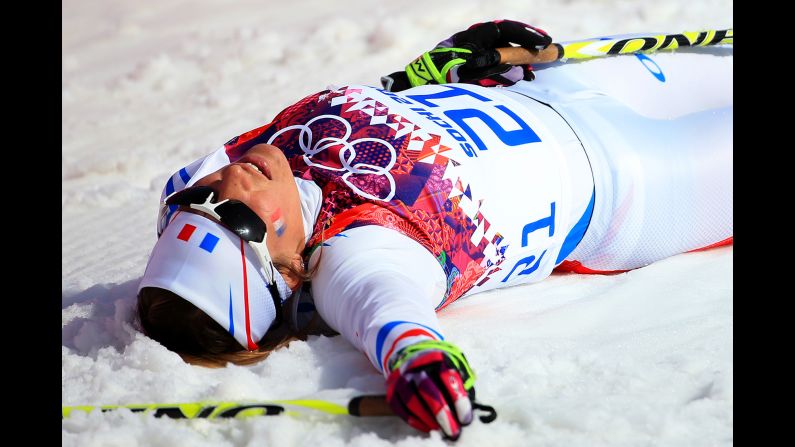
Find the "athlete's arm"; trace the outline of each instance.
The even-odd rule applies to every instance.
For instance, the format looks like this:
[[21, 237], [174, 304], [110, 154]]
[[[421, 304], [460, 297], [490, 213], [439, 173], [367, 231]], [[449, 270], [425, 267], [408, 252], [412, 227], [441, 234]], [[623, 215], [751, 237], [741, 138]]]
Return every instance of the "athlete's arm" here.
[[434, 309], [444, 298], [446, 283], [442, 268], [433, 256], [417, 242], [393, 230], [375, 226], [366, 226], [344, 231], [325, 242], [324, 246], [312, 256], [312, 261], [320, 264], [312, 280], [312, 291], [316, 308], [328, 325], [365, 353], [372, 363], [386, 378], [387, 400], [395, 413], [416, 429], [426, 432], [439, 429], [450, 439], [458, 438], [462, 427], [471, 423], [474, 393], [474, 376], [463, 354], [458, 348], [444, 340]]
[[374, 366], [386, 375], [385, 365], [391, 356], [404, 346], [421, 340], [442, 340], [443, 337], [434, 308], [442, 299], [447, 285], [443, 270], [432, 254], [418, 243], [394, 230], [375, 226], [366, 226], [344, 231], [326, 241], [312, 255], [310, 269], [320, 262], [312, 279], [312, 293], [316, 308], [326, 323], [367, 355]]

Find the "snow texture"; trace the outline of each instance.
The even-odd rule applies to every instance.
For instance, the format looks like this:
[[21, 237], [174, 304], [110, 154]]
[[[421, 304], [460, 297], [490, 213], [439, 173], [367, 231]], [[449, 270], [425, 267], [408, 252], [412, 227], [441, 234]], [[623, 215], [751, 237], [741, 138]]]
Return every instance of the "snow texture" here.
[[[412, 58], [454, 32], [478, 21], [512, 17], [539, 26], [560, 41], [623, 33], [732, 27], [731, 0], [632, 1], [628, 0], [436, 0], [428, 3], [298, 0], [287, 2], [187, 0], [67, 0], [63, 1], [62, 130], [62, 400], [64, 405], [313, 397], [339, 398], [383, 391], [383, 380], [365, 358], [338, 336], [293, 343], [255, 366], [208, 369], [187, 365], [179, 357], [137, 331], [131, 319], [137, 285], [154, 242], [157, 201], [167, 176], [236, 135], [268, 122], [282, 108], [329, 85], [377, 84], [380, 76], [402, 68]], [[490, 425], [477, 421], [465, 429], [458, 446], [724, 446], [733, 444], [733, 247], [676, 256], [639, 270], [613, 276], [557, 274], [540, 283], [484, 293], [457, 302], [439, 315], [446, 335], [463, 349], [476, 371], [478, 399], [497, 408], [500, 417]], [[178, 421], [124, 412], [79, 414], [62, 421], [63, 446], [336, 446], [446, 446], [439, 433], [421, 434], [395, 418], [364, 419], [342, 416], [293, 417], [285, 416], [216, 421]]]

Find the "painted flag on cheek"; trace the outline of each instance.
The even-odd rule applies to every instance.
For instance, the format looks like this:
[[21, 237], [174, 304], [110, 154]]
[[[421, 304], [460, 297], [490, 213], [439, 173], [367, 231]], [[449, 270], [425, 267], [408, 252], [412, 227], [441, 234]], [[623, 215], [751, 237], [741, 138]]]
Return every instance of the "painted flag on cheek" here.
[[285, 230], [285, 226], [283, 216], [280, 208], [278, 208], [271, 214], [270, 219], [276, 232], [277, 236], [282, 236]]

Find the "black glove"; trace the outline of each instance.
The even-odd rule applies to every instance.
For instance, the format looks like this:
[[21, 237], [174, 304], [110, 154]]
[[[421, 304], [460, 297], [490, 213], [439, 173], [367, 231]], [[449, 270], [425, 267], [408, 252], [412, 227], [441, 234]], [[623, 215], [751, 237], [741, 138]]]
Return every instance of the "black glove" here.
[[451, 38], [453, 45], [472, 50], [472, 56], [457, 70], [458, 82], [474, 83], [485, 86], [504, 85], [512, 85], [521, 79], [530, 81], [535, 78], [530, 65], [513, 66], [499, 63], [500, 56], [495, 48], [508, 47], [516, 44], [530, 50], [541, 50], [552, 44], [552, 38], [545, 31], [521, 22], [509, 20], [498, 20], [474, 25], [468, 29], [455, 34]]
[[552, 42], [552, 38], [542, 30], [523, 23], [509, 20], [499, 20], [476, 24], [440, 43], [434, 49], [424, 53], [408, 65], [404, 72], [396, 72], [381, 78], [382, 84], [386, 90], [399, 91], [416, 86], [428, 84], [442, 84], [450, 82], [472, 83], [484, 86], [511, 85], [520, 80], [533, 80], [534, 76], [529, 65], [515, 66], [499, 63], [501, 57], [495, 48], [511, 46], [513, 43], [532, 50], [539, 50], [545, 48]]

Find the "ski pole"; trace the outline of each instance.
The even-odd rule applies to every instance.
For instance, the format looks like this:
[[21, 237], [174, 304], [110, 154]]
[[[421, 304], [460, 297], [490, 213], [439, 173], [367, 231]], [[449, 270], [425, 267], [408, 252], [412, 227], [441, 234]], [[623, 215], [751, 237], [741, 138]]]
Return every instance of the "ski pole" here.
[[531, 50], [521, 47], [498, 48], [501, 57], [500, 62], [514, 65], [548, 63], [564, 59], [575, 59], [579, 60], [616, 55], [640, 53], [648, 53], [665, 50], [672, 50], [684, 47], [705, 46], [723, 44], [733, 44], [733, 28], [728, 29], [685, 32], [672, 34], [630, 35], [611, 38], [598, 38], [550, 44], [547, 48], [540, 50]]
[[[156, 418], [165, 416], [176, 419], [206, 419], [229, 418], [245, 418], [253, 416], [271, 416], [283, 414], [294, 415], [317, 413], [317, 412], [334, 415], [348, 415], [360, 417], [395, 416], [384, 395], [365, 395], [355, 397], [346, 402], [338, 402], [316, 399], [305, 399], [262, 401], [224, 401], [218, 402], [206, 401], [187, 403], [106, 405], [94, 406], [90, 405], [62, 406], [62, 418], [67, 419], [77, 412], [91, 413], [96, 410], [106, 412], [127, 409], [137, 413], [153, 413]], [[497, 413], [493, 407], [476, 402], [472, 402], [474, 409], [486, 412], [478, 418], [483, 422], [489, 423], [496, 419]]]
[[349, 415], [362, 417], [379, 416], [393, 416], [394, 414], [383, 395], [365, 395], [352, 398], [348, 403], [314, 399], [274, 400], [270, 401], [206, 401], [185, 403], [106, 405], [95, 406], [89, 405], [62, 406], [62, 418], [68, 418], [78, 411], [89, 413], [95, 410], [105, 412], [123, 409], [128, 409], [134, 412], [154, 413], [155, 417], [167, 416], [171, 418], [182, 419], [193, 419], [240, 418], [252, 416], [311, 413], [317, 412], [335, 415]]

